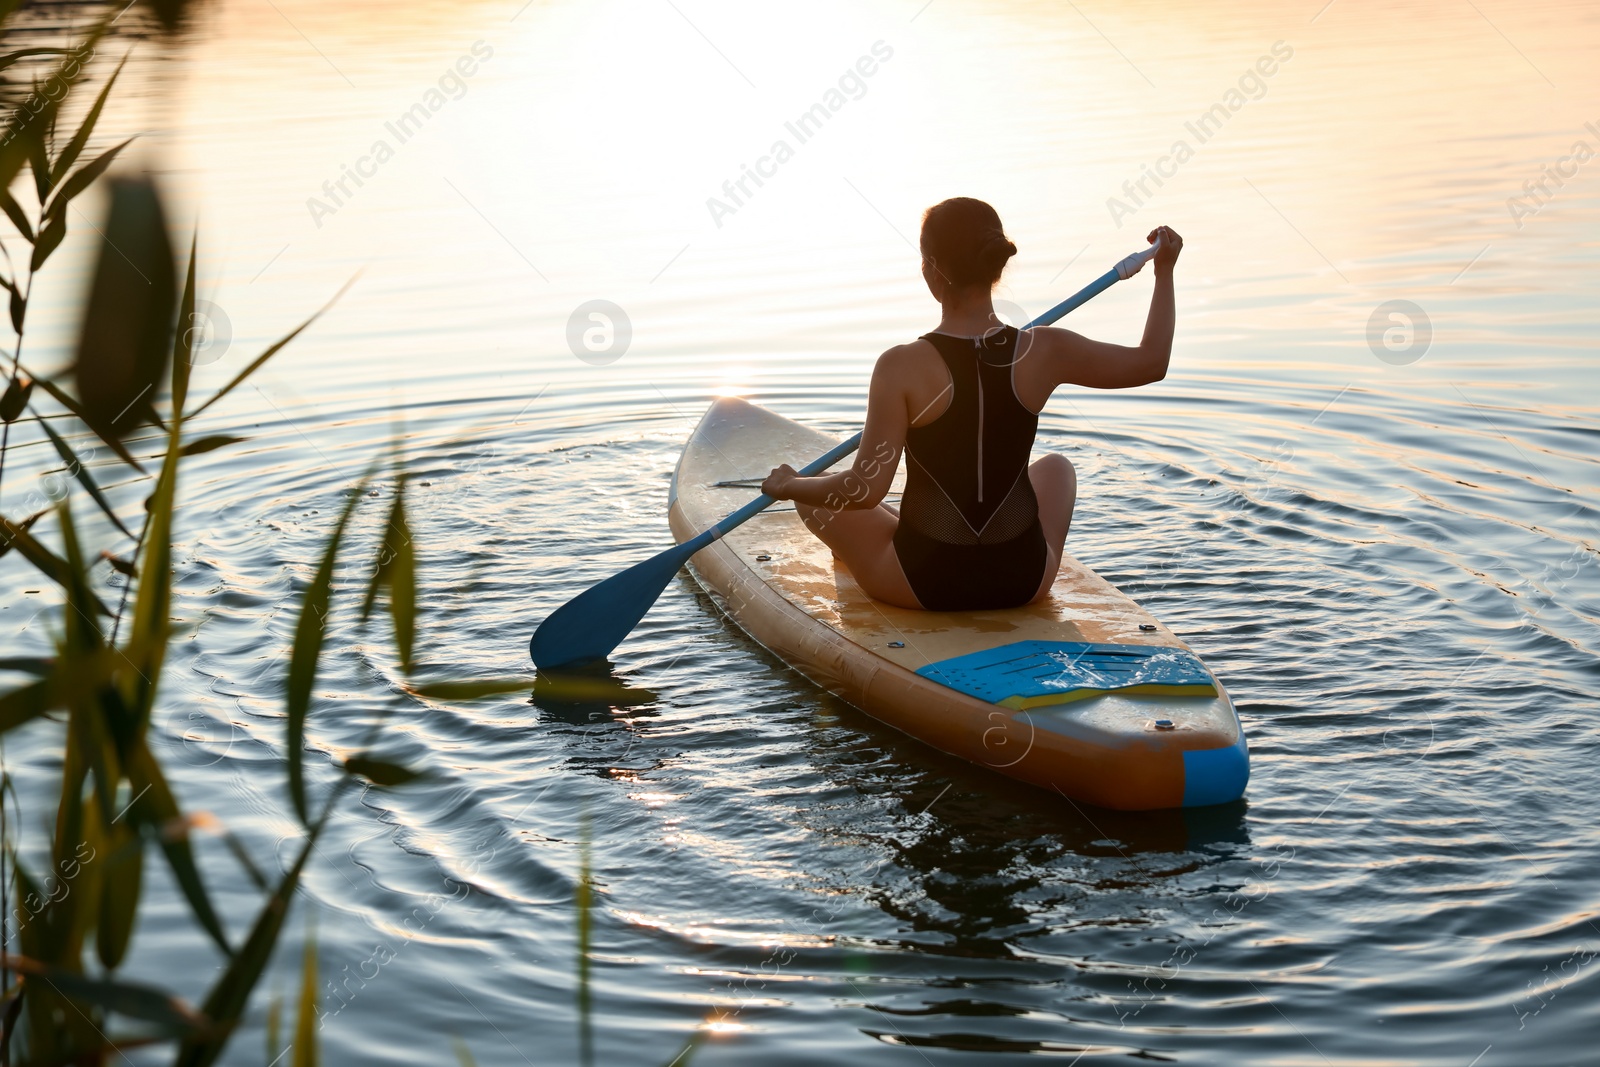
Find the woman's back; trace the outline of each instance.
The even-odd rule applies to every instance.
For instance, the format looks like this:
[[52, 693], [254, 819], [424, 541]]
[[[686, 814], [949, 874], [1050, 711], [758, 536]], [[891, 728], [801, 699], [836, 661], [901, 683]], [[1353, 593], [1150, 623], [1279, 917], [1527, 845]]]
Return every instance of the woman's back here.
[[948, 403], [936, 417], [918, 426], [914, 418], [905, 435], [907, 478], [894, 544], [906, 576], [923, 607], [936, 610], [973, 610], [1018, 606], [1034, 597], [1048, 556], [1039, 520], [1038, 501], [1027, 473], [1038, 417], [1017, 399], [1011, 380], [1019, 334], [1006, 326], [977, 339], [934, 332], [921, 338], [936, 350], [949, 376]]

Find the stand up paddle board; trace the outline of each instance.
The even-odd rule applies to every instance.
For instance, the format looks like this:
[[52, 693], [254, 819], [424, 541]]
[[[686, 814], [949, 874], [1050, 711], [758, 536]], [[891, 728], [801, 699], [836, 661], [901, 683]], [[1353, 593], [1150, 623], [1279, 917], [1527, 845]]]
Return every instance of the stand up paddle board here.
[[[742, 630], [826, 690], [922, 742], [990, 769], [1094, 805], [1131, 811], [1229, 803], [1242, 796], [1248, 779], [1248, 755], [1241, 725], [1222, 683], [1172, 632], [1080, 562], [1066, 554], [1050, 596], [1022, 608], [977, 612], [924, 612], [895, 607], [869, 598], [823, 543], [809, 533], [791, 507], [764, 512], [692, 556], [690, 573]], [[680, 544], [724, 517], [772, 467], [837, 445], [829, 436], [738, 398], [713, 403], [690, 438], [673, 477], [668, 519]]]

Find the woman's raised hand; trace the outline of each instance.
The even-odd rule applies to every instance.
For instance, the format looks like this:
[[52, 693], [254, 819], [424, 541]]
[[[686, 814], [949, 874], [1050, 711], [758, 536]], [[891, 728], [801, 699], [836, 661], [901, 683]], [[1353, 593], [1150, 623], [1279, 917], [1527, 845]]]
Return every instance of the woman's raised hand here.
[[1183, 248], [1183, 238], [1169, 227], [1160, 225], [1148, 235], [1147, 240], [1153, 243], [1159, 238], [1162, 246], [1152, 259], [1158, 275], [1170, 273]]

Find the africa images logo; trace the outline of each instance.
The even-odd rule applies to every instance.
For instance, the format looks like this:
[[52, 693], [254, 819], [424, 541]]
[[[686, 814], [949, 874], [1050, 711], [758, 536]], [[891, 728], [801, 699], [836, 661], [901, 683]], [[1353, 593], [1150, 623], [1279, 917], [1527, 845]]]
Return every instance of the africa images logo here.
[[1235, 84], [1224, 92], [1221, 98], [1193, 120], [1184, 122], [1185, 131], [1194, 141], [1193, 145], [1185, 136], [1175, 139], [1169, 151], [1150, 164], [1142, 164], [1140, 176], [1123, 182], [1122, 190], [1127, 198], [1109, 197], [1106, 205], [1112, 220], [1120, 230], [1125, 220], [1155, 196], [1149, 184], [1162, 187], [1167, 179], [1175, 178], [1180, 167], [1194, 157], [1198, 149], [1217, 135], [1234, 114], [1244, 109], [1248, 103], [1262, 99], [1268, 92], [1268, 82], [1294, 55], [1294, 48], [1280, 39], [1271, 46], [1269, 55], [1263, 55], [1240, 75]]
[[471, 46], [469, 55], [461, 55], [420, 98], [394, 120], [384, 123], [384, 129], [395, 142], [381, 137], [374, 141], [367, 153], [358, 158], [353, 166], [342, 164], [339, 177], [323, 182], [323, 197], [308, 197], [306, 205], [314, 223], [320, 230], [324, 217], [334, 214], [355, 196], [351, 183], [358, 190], [377, 175], [379, 167], [394, 158], [397, 146], [403, 145], [417, 134], [431, 118], [451, 101], [461, 99], [468, 91], [467, 80], [478, 72], [480, 64], [493, 57], [495, 51], [484, 40], [477, 40]]
[[794, 138], [795, 146], [783, 138], [775, 139], [767, 153], [757, 158], [753, 169], [749, 164], [741, 164], [741, 175], [724, 182], [721, 190], [725, 199], [714, 196], [707, 199], [706, 204], [712, 220], [720, 230], [724, 217], [734, 214], [754, 195], [751, 183], [758, 189], [777, 174], [779, 166], [795, 158], [796, 146], [804, 144], [818, 134], [825, 124], [851, 100], [860, 100], [868, 91], [867, 80], [894, 56], [894, 50], [884, 40], [877, 40], [870, 48], [871, 54], [861, 56], [839, 76], [835, 86], [828, 89], [820, 100], [793, 120], [784, 123], [784, 129]]

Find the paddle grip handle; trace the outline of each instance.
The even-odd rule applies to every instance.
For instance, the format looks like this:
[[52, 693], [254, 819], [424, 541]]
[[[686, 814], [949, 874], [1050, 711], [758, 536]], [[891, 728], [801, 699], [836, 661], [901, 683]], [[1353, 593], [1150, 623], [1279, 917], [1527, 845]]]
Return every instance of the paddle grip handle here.
[[1030, 329], [1037, 326], [1050, 325], [1119, 281], [1127, 279], [1140, 270], [1161, 248], [1160, 238], [1146, 249], [1128, 256], [1104, 274], [1072, 296], [1031, 321], [1022, 329]]
[[1126, 280], [1135, 274], [1160, 250], [1162, 242], [1159, 236], [1156, 241], [1145, 250], [1131, 254], [1118, 263], [1115, 268], [1120, 280]]

